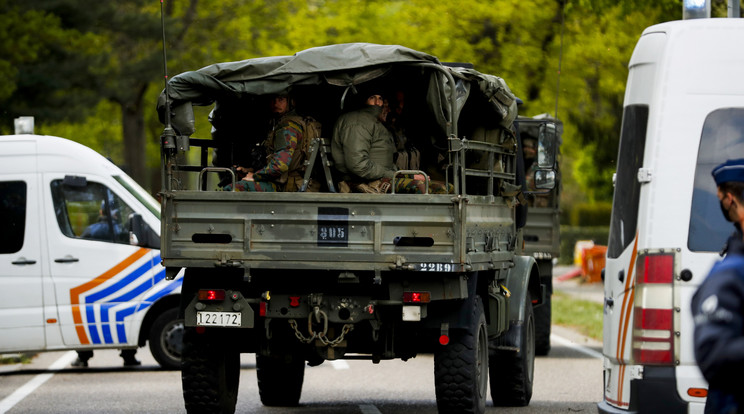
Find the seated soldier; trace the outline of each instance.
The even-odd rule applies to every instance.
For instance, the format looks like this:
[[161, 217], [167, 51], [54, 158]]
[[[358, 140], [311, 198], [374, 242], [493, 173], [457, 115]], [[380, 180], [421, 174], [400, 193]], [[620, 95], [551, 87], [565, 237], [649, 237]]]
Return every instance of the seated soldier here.
[[[235, 185], [235, 191], [250, 191], [263, 192], [286, 191], [297, 191], [302, 184], [302, 153], [301, 149], [304, 131], [302, 119], [294, 110], [292, 100], [288, 93], [273, 96], [269, 102], [271, 112], [273, 116], [270, 123], [270, 129], [267, 137], [263, 144], [266, 149], [266, 155], [265, 166], [255, 171], [251, 168], [240, 166], [235, 167], [239, 173], [245, 174]], [[231, 184], [222, 188], [227, 191], [232, 191]]]
[[[360, 95], [364, 96], [364, 105], [360, 108], [342, 115], [337, 120], [333, 130], [332, 153], [336, 167], [343, 175], [344, 181], [348, 183], [352, 190], [359, 192], [384, 193], [391, 189], [392, 180], [397, 169], [393, 161], [393, 155], [396, 151], [393, 135], [383, 123], [389, 111], [384, 108], [384, 100], [379, 90], [373, 89]], [[421, 174], [416, 174], [412, 178], [400, 177], [395, 179], [395, 192], [404, 193], [417, 193], [421, 194], [425, 192], [425, 177]], [[446, 194], [450, 188], [443, 183], [431, 181], [429, 192]]]

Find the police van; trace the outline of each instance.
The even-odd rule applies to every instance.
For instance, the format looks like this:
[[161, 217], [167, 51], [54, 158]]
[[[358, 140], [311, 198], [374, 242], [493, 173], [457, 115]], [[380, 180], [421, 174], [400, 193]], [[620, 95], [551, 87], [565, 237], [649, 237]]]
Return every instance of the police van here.
[[703, 411], [707, 393], [707, 384], [696, 365], [693, 349], [693, 321], [690, 306], [692, 296], [715, 262], [720, 260], [720, 252], [734, 227], [722, 217], [711, 170], [728, 159], [744, 157], [744, 55], [740, 50], [744, 42], [744, 21], [740, 19], [695, 19], [664, 23], [648, 27], [640, 38], [630, 60], [617, 165], [610, 235], [604, 277], [604, 397], [598, 408], [603, 413], [653, 412], [658, 413], [694, 413]]
[[[158, 202], [113, 163], [91, 149], [67, 139], [28, 134], [0, 136], [0, 304], [0, 353], [34, 352], [59, 350], [134, 349], [149, 343], [152, 354], [161, 366], [171, 369], [180, 368], [183, 323], [178, 317], [181, 276], [172, 281], [165, 280], [159, 252], [160, 208]], [[32, 119], [17, 119], [18, 127]]]

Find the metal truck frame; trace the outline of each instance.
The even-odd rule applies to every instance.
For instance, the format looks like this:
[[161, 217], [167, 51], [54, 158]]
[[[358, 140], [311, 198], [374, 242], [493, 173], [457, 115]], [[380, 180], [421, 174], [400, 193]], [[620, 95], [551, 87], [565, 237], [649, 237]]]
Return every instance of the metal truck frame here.
[[[518, 201], [523, 198], [524, 176], [520, 143], [512, 124], [516, 116], [516, 99], [502, 79], [470, 69], [445, 67], [435, 57], [403, 47], [366, 44], [347, 44], [314, 48], [292, 55], [217, 64], [173, 77], [161, 97], [159, 110], [166, 127], [163, 137], [162, 257], [169, 276], [185, 268], [181, 307], [185, 320], [182, 377], [187, 412], [234, 412], [237, 395], [240, 352], [255, 353], [260, 400], [267, 406], [296, 406], [300, 399], [305, 367], [336, 359], [409, 359], [421, 353], [433, 353], [437, 404], [440, 412], [483, 413], [489, 387], [495, 405], [528, 405], [532, 392], [535, 341], [533, 307], [540, 305], [546, 296], [534, 258], [520, 255], [526, 208]], [[414, 114], [423, 160], [441, 159], [442, 170], [433, 161], [426, 172], [453, 185], [454, 194], [379, 194], [337, 193], [324, 138], [312, 144], [306, 166], [318, 161], [322, 168], [307, 167], [306, 177], [327, 184], [323, 192], [256, 192], [213, 191], [217, 177], [235, 180], [231, 167], [250, 128], [261, 98], [290, 88], [299, 108], [322, 122], [325, 137], [350, 96], [369, 81], [405, 87], [407, 103], [420, 110]], [[554, 135], [546, 133], [537, 180], [547, 189], [555, 178]], [[192, 105], [212, 105], [213, 140], [191, 138], [194, 128]], [[198, 163], [191, 165], [184, 153], [194, 145], [202, 148]], [[209, 148], [217, 148], [217, 156], [210, 165]]]

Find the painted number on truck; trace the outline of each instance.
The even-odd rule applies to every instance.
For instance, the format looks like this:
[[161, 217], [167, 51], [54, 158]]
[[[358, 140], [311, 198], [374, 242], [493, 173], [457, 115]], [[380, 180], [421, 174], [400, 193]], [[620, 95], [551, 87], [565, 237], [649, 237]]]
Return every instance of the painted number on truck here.
[[416, 265], [416, 271], [442, 272], [452, 272], [456, 270], [455, 265], [447, 263], [422, 263]]
[[348, 220], [349, 212], [348, 208], [330, 207], [318, 207], [317, 234], [317, 243], [319, 247], [344, 247], [348, 246]]

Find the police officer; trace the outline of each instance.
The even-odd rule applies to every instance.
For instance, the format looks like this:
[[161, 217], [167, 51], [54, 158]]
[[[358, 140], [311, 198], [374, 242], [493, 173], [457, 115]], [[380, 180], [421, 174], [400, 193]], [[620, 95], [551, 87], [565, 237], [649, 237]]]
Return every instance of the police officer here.
[[735, 224], [736, 232], [728, 239], [725, 258], [714, 266], [693, 297], [692, 304], [695, 325], [694, 342], [695, 357], [705, 378], [709, 384], [705, 413], [733, 413], [744, 412], [744, 237], [742, 233], [744, 222], [744, 159], [729, 160], [715, 168], [712, 173], [718, 189], [717, 194], [724, 217]]

